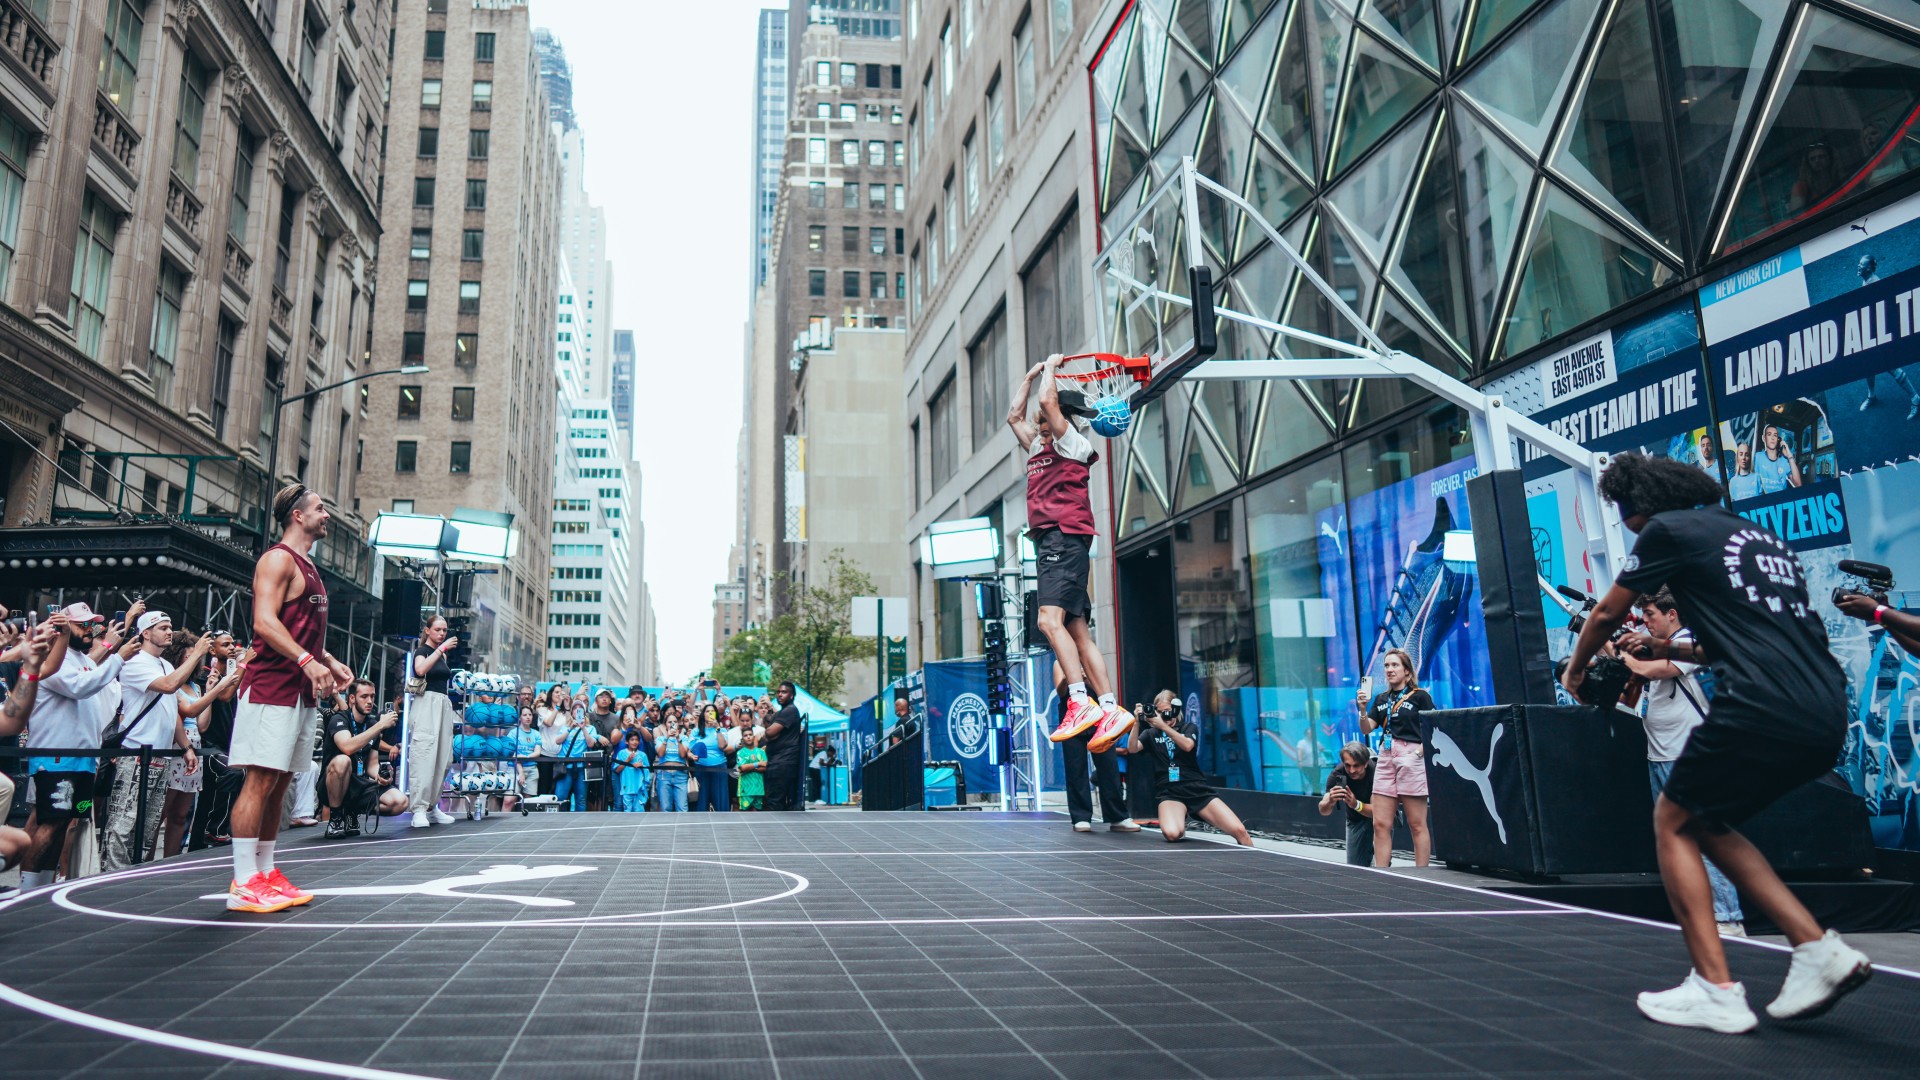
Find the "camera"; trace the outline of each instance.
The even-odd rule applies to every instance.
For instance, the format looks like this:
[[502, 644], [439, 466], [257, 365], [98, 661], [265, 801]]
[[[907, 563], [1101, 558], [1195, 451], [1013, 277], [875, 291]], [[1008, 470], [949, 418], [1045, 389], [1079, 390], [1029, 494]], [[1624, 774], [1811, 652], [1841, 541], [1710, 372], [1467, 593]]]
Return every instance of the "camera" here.
[[[1615, 656], [1595, 655], [1587, 665], [1585, 676], [1575, 697], [1583, 704], [1609, 710], [1619, 703], [1632, 677], [1632, 672], [1622, 660]], [[1558, 585], [1554, 588], [1562, 595], [1581, 604], [1580, 608], [1571, 615], [1568, 629], [1577, 638], [1597, 605], [1597, 599], [1583, 592], [1565, 585]], [[1554, 670], [1556, 681], [1563, 679], [1569, 657], [1556, 662]], [[1610, 640], [1616, 640], [1627, 631], [1623, 626]]]
[[1841, 573], [1848, 575], [1857, 581], [1835, 587], [1830, 598], [1836, 606], [1849, 597], [1864, 595], [1881, 604], [1888, 603], [1888, 593], [1896, 586], [1892, 569], [1884, 565], [1856, 560], [1839, 560], [1837, 567]]

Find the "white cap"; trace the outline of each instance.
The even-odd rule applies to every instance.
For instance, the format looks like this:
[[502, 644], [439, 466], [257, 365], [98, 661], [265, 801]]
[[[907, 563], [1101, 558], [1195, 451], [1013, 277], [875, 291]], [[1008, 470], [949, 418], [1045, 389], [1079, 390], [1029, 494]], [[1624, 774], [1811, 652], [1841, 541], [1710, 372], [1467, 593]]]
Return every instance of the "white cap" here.
[[72, 623], [81, 624], [93, 622], [105, 622], [105, 617], [92, 611], [90, 607], [84, 602], [77, 602], [67, 606], [61, 611]]
[[160, 611], [147, 611], [140, 616], [136, 623], [137, 631], [143, 633], [154, 626], [161, 623], [171, 624], [171, 619], [169, 615]]

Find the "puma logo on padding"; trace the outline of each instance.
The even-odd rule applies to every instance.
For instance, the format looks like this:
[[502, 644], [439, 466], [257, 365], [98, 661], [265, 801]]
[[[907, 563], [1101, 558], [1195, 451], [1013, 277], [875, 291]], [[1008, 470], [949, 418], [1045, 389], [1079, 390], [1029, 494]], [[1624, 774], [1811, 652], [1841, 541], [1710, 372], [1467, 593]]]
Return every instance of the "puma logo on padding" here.
[[1436, 748], [1433, 761], [1436, 766], [1450, 768], [1477, 786], [1487, 810], [1497, 827], [1501, 843], [1507, 844], [1507, 836], [1503, 821], [1496, 807], [1490, 776], [1495, 747], [1504, 733], [1504, 724], [1497, 724], [1490, 739], [1486, 767], [1476, 767], [1446, 732], [1437, 729], [1431, 734]]

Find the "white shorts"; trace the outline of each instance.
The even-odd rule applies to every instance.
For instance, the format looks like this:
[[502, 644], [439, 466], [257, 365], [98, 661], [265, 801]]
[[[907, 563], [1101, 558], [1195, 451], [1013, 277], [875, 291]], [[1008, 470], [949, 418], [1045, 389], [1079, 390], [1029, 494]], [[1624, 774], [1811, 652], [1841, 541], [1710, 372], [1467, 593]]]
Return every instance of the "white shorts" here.
[[262, 768], [289, 773], [300, 773], [313, 764], [318, 715], [314, 707], [307, 705], [285, 706], [256, 703], [244, 694], [237, 703], [229, 757], [230, 765]]

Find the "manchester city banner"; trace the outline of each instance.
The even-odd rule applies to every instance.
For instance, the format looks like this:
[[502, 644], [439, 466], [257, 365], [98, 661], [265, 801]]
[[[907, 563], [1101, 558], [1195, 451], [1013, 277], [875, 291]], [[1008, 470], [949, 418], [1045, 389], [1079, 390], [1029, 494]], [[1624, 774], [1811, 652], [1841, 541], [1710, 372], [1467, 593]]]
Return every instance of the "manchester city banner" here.
[[956, 760], [961, 762], [968, 793], [999, 792], [999, 782], [990, 747], [995, 734], [985, 701], [986, 673], [982, 659], [931, 662], [924, 667], [929, 759], [934, 760]]

